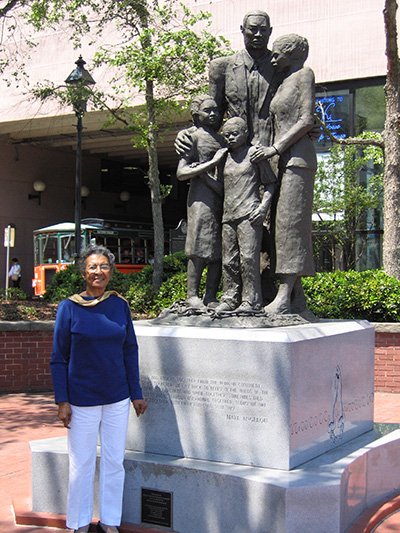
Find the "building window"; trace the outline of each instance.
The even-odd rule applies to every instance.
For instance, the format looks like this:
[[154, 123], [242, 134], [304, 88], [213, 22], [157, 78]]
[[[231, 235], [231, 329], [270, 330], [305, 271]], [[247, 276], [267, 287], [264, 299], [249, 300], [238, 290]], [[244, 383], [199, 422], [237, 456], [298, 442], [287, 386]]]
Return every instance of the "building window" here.
[[[338, 138], [345, 138], [349, 136], [356, 136], [366, 131], [371, 131], [380, 133], [384, 130], [385, 115], [386, 111], [384, 89], [384, 80], [371, 80], [368, 86], [368, 80], [357, 80], [353, 82], [344, 82], [331, 87], [324, 88], [318, 87], [316, 93], [316, 112], [332, 134]], [[356, 245], [356, 270], [362, 270], [380, 268], [382, 259], [382, 209], [370, 209], [366, 214], [361, 227], [357, 230]], [[320, 220], [321, 216], [314, 215], [314, 236], [317, 270], [330, 270], [344, 268], [346, 261], [342, 264], [336, 260], [340, 255], [340, 250], [335, 249], [334, 237], [331, 239], [326, 230], [326, 222]], [[326, 133], [322, 132], [315, 144], [319, 163], [325, 161], [329, 158], [329, 151], [333, 144]], [[361, 170], [358, 176], [358, 183], [368, 186], [372, 177], [383, 170], [375, 167], [372, 163]], [[326, 216], [326, 220], [340, 220], [341, 213], [334, 213]]]
[[360, 135], [362, 132], [367, 131], [382, 132], [384, 128], [386, 108], [384, 89], [383, 85], [367, 87], [360, 88], [355, 90], [355, 135]]

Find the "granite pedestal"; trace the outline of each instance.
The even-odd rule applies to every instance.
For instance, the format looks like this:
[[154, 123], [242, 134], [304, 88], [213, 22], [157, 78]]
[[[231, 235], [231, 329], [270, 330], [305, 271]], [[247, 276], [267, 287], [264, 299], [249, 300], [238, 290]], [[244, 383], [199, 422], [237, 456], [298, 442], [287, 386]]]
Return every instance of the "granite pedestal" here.
[[138, 421], [131, 419], [126, 449], [174, 456], [288, 470], [372, 429], [374, 378], [374, 328], [366, 321], [338, 321], [283, 328], [261, 329], [219, 329], [187, 327], [157, 327], [135, 323], [140, 349], [141, 380], [144, 394], [150, 406], [145, 416]]
[[[400, 429], [378, 440], [369, 432], [290, 471], [252, 467], [137, 452], [127, 452], [125, 461], [126, 477], [122, 518], [124, 522], [141, 524], [141, 488], [147, 488], [157, 491], [173, 492], [172, 528], [180, 533], [343, 533], [362, 511], [391, 494], [398, 493], [400, 489], [400, 470], [398, 464], [400, 449]], [[67, 450], [66, 437], [32, 442], [33, 511], [65, 514], [67, 491]], [[94, 516], [99, 516], [98, 499], [95, 498]]]
[[[397, 458], [400, 451], [400, 434], [396, 432], [377, 441], [373, 433], [374, 329], [367, 321], [339, 321], [272, 329], [238, 329], [161, 327], [140, 323], [135, 324], [140, 350], [141, 382], [150, 407], [140, 420], [132, 414], [127, 438], [126, 475], [123, 521], [140, 523], [140, 494], [142, 488], [173, 493], [173, 529], [182, 533], [325, 533], [343, 532], [362, 510], [399, 488], [400, 478]], [[33, 510], [64, 513], [66, 504], [67, 453], [64, 439], [32, 442]]]

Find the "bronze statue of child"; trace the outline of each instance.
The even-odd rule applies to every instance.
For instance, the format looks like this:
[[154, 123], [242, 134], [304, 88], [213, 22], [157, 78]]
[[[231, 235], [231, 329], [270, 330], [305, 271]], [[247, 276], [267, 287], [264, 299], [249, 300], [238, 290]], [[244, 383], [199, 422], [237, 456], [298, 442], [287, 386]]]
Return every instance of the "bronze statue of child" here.
[[251, 158], [257, 148], [248, 144], [248, 129], [244, 119], [235, 117], [228, 120], [224, 125], [222, 131], [228, 146], [229, 151], [223, 169], [224, 195], [222, 226], [223, 295], [220, 303], [215, 310], [216, 314], [232, 311], [251, 314], [260, 311], [262, 303], [260, 267], [260, 257], [262, 237], [262, 226], [271, 203], [277, 180], [268, 162], [264, 159], [258, 164], [252, 163]]
[[[194, 122], [195, 128], [191, 135], [193, 142], [188, 152], [182, 155], [178, 165], [177, 176], [179, 180], [191, 180], [187, 201], [187, 232], [185, 248], [185, 252], [189, 259], [187, 273], [188, 278], [187, 287], [187, 304], [191, 307], [200, 309], [206, 306], [212, 307], [218, 304], [216, 296], [221, 276], [221, 224], [223, 195], [222, 162], [228, 150], [224, 147], [224, 139], [218, 132], [222, 120], [215, 101], [208, 95], [200, 95], [195, 97], [191, 103], [190, 110]], [[206, 264], [208, 268], [205, 294], [202, 302], [199, 291], [202, 274]]]

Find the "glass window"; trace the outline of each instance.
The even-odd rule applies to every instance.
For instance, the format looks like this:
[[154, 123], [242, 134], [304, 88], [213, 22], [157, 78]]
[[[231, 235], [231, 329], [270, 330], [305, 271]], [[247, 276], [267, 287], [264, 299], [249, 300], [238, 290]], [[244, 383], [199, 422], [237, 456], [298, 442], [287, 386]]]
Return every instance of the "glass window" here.
[[61, 263], [67, 263], [72, 262], [75, 252], [75, 239], [74, 235], [70, 234], [71, 235], [65, 235], [60, 237], [61, 251]]
[[34, 264], [35, 266], [41, 264], [40, 255], [40, 248], [39, 244], [40, 242], [38, 237], [34, 236]]
[[[349, 136], [350, 114], [350, 95], [349, 90], [341, 90], [337, 91], [329, 91], [316, 94], [316, 112], [320, 119], [335, 137], [340, 138], [345, 138]], [[326, 151], [332, 144], [327, 135], [321, 131], [321, 135], [316, 144], [317, 151]]]
[[359, 135], [364, 131], [382, 132], [384, 128], [386, 109], [384, 89], [383, 85], [380, 86], [366, 87], [355, 90], [355, 135]]
[[107, 236], [104, 240], [104, 246], [105, 246], [113, 253], [116, 258], [117, 261], [119, 256], [118, 253], [118, 249], [119, 239], [115, 237], [109, 237]]
[[134, 251], [135, 255], [134, 262], [137, 264], [145, 264], [147, 259], [146, 257], [147, 251], [146, 244], [146, 240], [140, 238], [136, 238], [134, 241]]
[[58, 260], [58, 256], [57, 249], [58, 239], [57, 235], [47, 235], [40, 240], [41, 248], [42, 254], [41, 252], [42, 262], [45, 263], [56, 263]]
[[121, 239], [121, 243], [120, 248], [121, 252], [121, 256], [119, 259], [120, 262], [130, 264], [134, 263], [133, 241], [130, 239]]

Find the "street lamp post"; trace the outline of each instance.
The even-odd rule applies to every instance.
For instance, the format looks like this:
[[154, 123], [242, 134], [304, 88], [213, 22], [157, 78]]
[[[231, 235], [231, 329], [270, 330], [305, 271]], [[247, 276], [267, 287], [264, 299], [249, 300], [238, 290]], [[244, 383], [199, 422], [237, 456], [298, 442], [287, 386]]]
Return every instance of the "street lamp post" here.
[[86, 108], [87, 99], [84, 96], [83, 88], [96, 83], [84, 66], [86, 64], [81, 55], [76, 62], [77, 67], [73, 70], [64, 82], [76, 88], [76, 94], [73, 103], [75, 114], [77, 118], [76, 172], [75, 183], [75, 256], [76, 260], [80, 256], [81, 240], [81, 197], [82, 175], [82, 132], [83, 126], [82, 121]]

